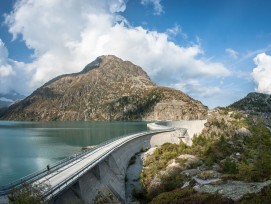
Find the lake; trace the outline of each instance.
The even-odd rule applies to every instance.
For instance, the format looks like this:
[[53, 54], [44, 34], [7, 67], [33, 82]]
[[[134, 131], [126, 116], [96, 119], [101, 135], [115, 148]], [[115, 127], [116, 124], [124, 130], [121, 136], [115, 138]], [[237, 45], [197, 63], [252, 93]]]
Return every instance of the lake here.
[[27, 175], [33, 172], [43, 169], [49, 164], [54, 163], [70, 155], [80, 151], [82, 147], [87, 146], [96, 145], [103, 142], [120, 136], [147, 130], [147, 122], [30, 122], [0, 121], [0, 185], [3, 185]]

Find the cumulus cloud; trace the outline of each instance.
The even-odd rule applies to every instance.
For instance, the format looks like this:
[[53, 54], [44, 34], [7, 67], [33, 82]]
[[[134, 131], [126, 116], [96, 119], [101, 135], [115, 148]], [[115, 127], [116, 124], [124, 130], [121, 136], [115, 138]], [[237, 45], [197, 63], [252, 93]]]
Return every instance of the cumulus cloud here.
[[[29, 0], [20, 0], [16, 4], [12, 13], [6, 16], [6, 23], [9, 27], [9, 32], [13, 34], [14, 38], [20, 35], [27, 46], [34, 51], [33, 61], [30, 63], [21, 64], [17, 62], [12, 64], [17, 67], [14, 72], [18, 73], [23, 70], [29, 78], [30, 85], [29, 90], [31, 91], [57, 75], [67, 73], [78, 72], [87, 64], [100, 55], [113, 54], [125, 60], [129, 60], [145, 69], [145, 70], [156, 83], [163, 85], [178, 84], [184, 79], [191, 79], [191, 80], [214, 78], [227, 76], [231, 73], [223, 64], [211, 61], [204, 58], [204, 53], [199, 44], [184, 47], [176, 44], [170, 40], [170, 34], [166, 32], [162, 33], [148, 30], [142, 27], [134, 27], [130, 26], [128, 21], [119, 14], [126, 9], [125, 1], [119, 0], [106, 0], [102, 1], [90, 0], [79, 0], [81, 1], [67, 0], [63, 5], [63, 1], [57, 0], [52, 1], [44, 0], [35, 1]], [[200, 88], [202, 84], [195, 87]], [[204, 79], [200, 82], [204, 84]], [[159, 3], [161, 1], [152, 1]]]
[[[25, 71], [23, 71], [24, 63], [22, 63], [12, 60], [8, 58], [8, 51], [1, 39], [0, 40], [0, 93], [5, 93], [11, 90], [16, 90], [22, 94], [26, 93], [24, 88], [26, 79], [27, 79], [27, 75]], [[18, 73], [20, 74], [15, 74]]]
[[12, 68], [8, 63], [7, 61], [8, 59], [8, 52], [4, 44], [0, 38], [0, 77], [7, 77], [13, 74], [14, 74], [14, 72]]
[[231, 48], [227, 48], [226, 50], [225, 48], [226, 53], [233, 59], [237, 59], [239, 54], [239, 53]]
[[256, 85], [255, 90], [258, 92], [262, 93], [271, 94], [271, 56], [264, 53], [260, 53], [262, 54], [258, 54], [254, 59], [254, 64], [255, 62], [256, 66], [253, 70], [252, 75], [254, 81]]
[[218, 86], [216, 86], [208, 84], [203, 85], [200, 79], [187, 79], [189, 80], [184, 79], [183, 81], [172, 85], [173, 86], [176, 88], [188, 93], [192, 93], [193, 96], [197, 95], [196, 96], [199, 98], [207, 98], [212, 96], [221, 94], [224, 91]]
[[141, 4], [144, 5], [151, 5], [149, 4], [153, 5], [154, 9], [154, 15], [162, 15], [160, 14], [164, 13], [163, 6], [161, 4], [161, 0], [141, 0]]

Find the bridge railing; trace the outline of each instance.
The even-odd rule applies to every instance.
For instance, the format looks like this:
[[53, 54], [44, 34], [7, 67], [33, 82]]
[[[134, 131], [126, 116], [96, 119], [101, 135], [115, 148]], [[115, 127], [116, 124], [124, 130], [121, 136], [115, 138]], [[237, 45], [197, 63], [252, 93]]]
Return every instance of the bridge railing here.
[[[87, 166], [85, 166], [75, 172], [67, 178], [52, 188], [47, 191], [44, 195], [45, 198], [46, 196], [48, 200], [64, 190], [72, 184], [87, 171], [92, 168], [93, 164], [94, 164], [100, 160], [102, 156], [93, 161], [92, 163]], [[121, 142], [123, 143], [118, 144], [118, 146], [113, 149], [115, 149], [122, 145], [123, 144], [135, 138], [145, 135], [147, 135], [155, 133], [167, 132], [176, 130], [178, 128], [167, 128], [169, 129], [158, 130], [154, 130], [137, 133], [125, 136], [126, 137], [134, 135], [135, 136], [126, 141]], [[122, 138], [124, 137], [120, 137], [118, 138], [117, 138], [107, 142], [106, 143], [105, 145]], [[108, 154], [108, 152], [112, 152], [114, 150], [110, 149], [104, 154]]]
[[[108, 140], [102, 143], [101, 143], [93, 148], [82, 151], [79, 153], [74, 154], [62, 160], [51, 165], [50, 166], [50, 171], [49, 171], [45, 168], [39, 171], [37, 171], [22, 178], [18, 180], [16, 180], [8, 184], [4, 185], [0, 187], [0, 196], [9, 194], [13, 189], [22, 186], [22, 184], [27, 183], [32, 183], [40, 179], [48, 174], [58, 170], [66, 165], [71, 163], [98, 149], [99, 148], [119, 139], [130, 136], [138, 133], [132, 133], [134, 134], [125, 135]], [[148, 134], [161, 132], [165, 132], [165, 130], [154, 130], [156, 131], [151, 131], [143, 132], [141, 133]], [[168, 131], [170, 131], [174, 130], [174, 128], [169, 128]]]

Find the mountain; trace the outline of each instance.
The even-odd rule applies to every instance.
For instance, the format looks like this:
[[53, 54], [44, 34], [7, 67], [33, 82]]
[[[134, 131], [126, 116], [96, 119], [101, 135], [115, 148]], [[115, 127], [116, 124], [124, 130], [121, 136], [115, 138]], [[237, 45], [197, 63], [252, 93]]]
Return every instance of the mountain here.
[[230, 105], [230, 107], [245, 111], [254, 112], [267, 113], [271, 113], [271, 95], [260, 93], [252, 92], [254, 93], [249, 93], [247, 96], [240, 100]]
[[201, 119], [206, 117], [207, 113], [207, 107], [180, 91], [170, 88], [164, 87], [160, 87], [153, 83], [143, 69], [136, 65], [128, 61], [124, 61], [114, 56], [101, 56], [89, 64], [79, 73], [68, 74], [59, 76], [51, 80], [36, 90], [29, 96], [20, 102], [9, 107], [5, 112], [0, 115], [0, 119], [5, 120], [44, 120], [48, 121], [57, 120], [155, 120]]
[[0, 108], [8, 107], [8, 106], [17, 101], [21, 100], [26, 97], [25, 96], [20, 94], [15, 91], [11, 91], [9, 92], [4, 94], [0, 93]]
[[254, 93], [249, 93], [246, 97], [230, 105], [231, 108], [235, 108], [235, 109], [244, 111], [248, 113], [249, 113], [255, 117], [256, 117], [255, 120], [262, 120], [267, 126], [271, 127], [271, 95], [267, 94], [252, 92]]

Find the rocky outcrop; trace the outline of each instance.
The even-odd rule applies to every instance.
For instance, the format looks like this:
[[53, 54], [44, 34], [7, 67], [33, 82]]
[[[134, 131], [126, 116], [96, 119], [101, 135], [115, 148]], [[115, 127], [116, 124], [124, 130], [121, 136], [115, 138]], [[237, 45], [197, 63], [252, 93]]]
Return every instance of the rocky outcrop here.
[[255, 112], [259, 112], [266, 113], [268, 112], [271, 113], [271, 95], [267, 94], [259, 93], [253, 92], [255, 93], [249, 93], [247, 96], [229, 106], [232, 108], [235, 108], [239, 110]]
[[230, 105], [230, 107], [239, 110], [244, 111], [250, 114], [252, 114], [264, 121], [266, 125], [271, 126], [271, 95], [267, 94], [252, 92], [254, 93], [249, 93], [247, 96], [240, 100]]
[[48, 82], [36, 90], [29, 96], [20, 102], [13, 105], [0, 115], [0, 119], [9, 120], [44, 120], [48, 121], [57, 120], [137, 120], [158, 120], [201, 119], [206, 117], [207, 113], [207, 107], [200, 102], [193, 99], [180, 91], [164, 87], [159, 87], [151, 81], [147, 74], [138, 66], [128, 61], [124, 61], [114, 56], [102, 56], [86, 66], [81, 72], [59, 76]]

